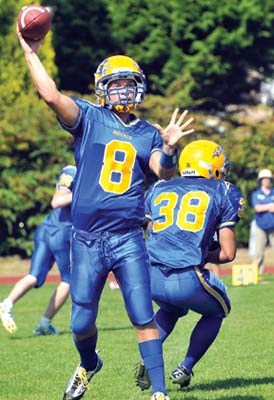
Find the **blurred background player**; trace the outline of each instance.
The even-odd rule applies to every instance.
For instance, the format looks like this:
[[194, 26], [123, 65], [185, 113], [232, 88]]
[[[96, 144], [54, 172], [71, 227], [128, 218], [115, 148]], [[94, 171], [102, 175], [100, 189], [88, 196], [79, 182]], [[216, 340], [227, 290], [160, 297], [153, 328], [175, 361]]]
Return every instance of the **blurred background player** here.
[[[151, 218], [152, 225], [147, 241], [147, 246], [149, 251], [152, 294], [153, 299], [160, 308], [156, 313], [155, 319], [160, 332], [161, 341], [165, 341], [173, 330], [178, 319], [184, 316], [191, 310], [202, 315], [192, 332], [187, 352], [184, 358], [170, 375], [172, 382], [178, 384], [182, 387], [190, 383], [193, 368], [213, 343], [217, 336], [223, 320], [230, 313], [230, 302], [223, 282], [210, 271], [204, 267], [207, 262], [220, 264], [232, 261], [236, 254], [236, 240], [234, 227], [238, 220], [244, 202], [240, 191], [232, 184], [224, 181], [229, 166], [223, 148], [214, 142], [203, 140], [199, 140], [191, 143], [185, 147], [180, 156], [179, 164], [180, 178], [157, 182], [148, 192], [146, 198], [146, 215]], [[136, 384], [143, 389], [148, 388], [150, 384], [142, 362], [136, 370]], [[213, 250], [209, 250], [215, 231], [218, 235], [219, 245]]]
[[34, 241], [34, 251], [32, 256], [29, 274], [24, 277], [17, 282], [9, 294], [0, 304], [0, 316], [4, 327], [8, 332], [12, 333], [16, 332], [17, 328], [12, 312], [14, 304], [30, 290], [33, 288], [38, 288], [43, 285], [49, 272], [53, 266], [54, 262], [56, 262], [60, 273], [61, 281], [51, 298], [45, 313], [36, 327], [34, 331], [34, 335], [45, 335], [58, 334], [59, 332], [51, 323], [52, 319], [65, 302], [69, 294], [70, 274], [70, 253], [71, 231], [71, 214], [72, 188], [73, 182], [76, 172], [75, 166], [66, 166], [61, 172], [57, 180], [56, 189], [51, 202], [53, 209], [51, 213], [46, 217], [40, 226], [36, 229]]
[[109, 272], [113, 272], [122, 292], [128, 315], [135, 329], [140, 352], [151, 378], [152, 386], [152, 400], [168, 400], [165, 384], [161, 341], [154, 320], [148, 266], [148, 255], [144, 244], [141, 226], [144, 214], [144, 190], [143, 185], [145, 176], [150, 169], [159, 177], [167, 179], [172, 177], [176, 171], [177, 157], [176, 145], [184, 135], [192, 133], [193, 129], [185, 130], [192, 121], [191, 117], [185, 122], [186, 111], [178, 116], [178, 108], [173, 114], [169, 124], [166, 128], [156, 127], [147, 121], [139, 119], [133, 112], [134, 108], [143, 102], [146, 89], [146, 79], [138, 64], [128, 56], [118, 55], [107, 58], [99, 65], [95, 74], [95, 84], [96, 94], [99, 105], [95, 105], [83, 99], [73, 99], [60, 92], [42, 64], [37, 54], [41, 41], [26, 41], [17, 30], [19, 38], [33, 82], [40, 96], [56, 114], [62, 126], [74, 136], [74, 149], [77, 162], [77, 173], [73, 195], [72, 212], [73, 233], [72, 244], [71, 297], [72, 301], [71, 328], [75, 346], [80, 356], [80, 362], [65, 389], [64, 400], [79, 399], [83, 397], [91, 380], [102, 367], [102, 360], [95, 351], [98, 337], [96, 322], [101, 294]]
[[274, 252], [274, 189], [272, 186], [273, 175], [271, 170], [267, 169], [261, 169], [258, 174], [258, 178], [259, 186], [256, 190], [252, 192], [251, 199], [251, 204], [255, 211], [255, 223], [252, 228], [253, 242], [254, 246], [253, 257], [253, 263], [257, 265], [259, 275], [264, 274], [264, 253], [267, 245], [269, 242]]

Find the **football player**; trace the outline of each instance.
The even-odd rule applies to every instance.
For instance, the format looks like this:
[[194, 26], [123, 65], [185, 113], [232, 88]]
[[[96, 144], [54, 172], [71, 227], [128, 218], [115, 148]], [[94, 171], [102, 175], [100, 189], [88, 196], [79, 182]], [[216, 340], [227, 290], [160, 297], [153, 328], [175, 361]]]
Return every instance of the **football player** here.
[[[172, 382], [178, 384], [182, 387], [189, 385], [193, 368], [213, 343], [217, 336], [223, 320], [230, 313], [230, 302], [223, 282], [204, 266], [208, 262], [220, 264], [232, 261], [236, 254], [235, 226], [240, 217], [244, 201], [239, 189], [224, 180], [229, 166], [223, 148], [214, 142], [206, 140], [198, 140], [187, 145], [180, 155], [179, 166], [181, 177], [167, 181], [159, 181], [147, 192], [145, 205], [147, 216], [151, 221], [147, 245], [149, 251], [152, 294], [153, 300], [160, 306], [155, 318], [162, 342], [170, 335], [177, 321], [191, 310], [202, 315], [192, 332], [187, 353], [183, 359], [170, 375]], [[150, 383], [144, 366], [140, 362], [136, 371], [136, 384], [143, 389], [149, 388]], [[210, 249], [215, 231], [217, 232], [219, 245]]]
[[167, 400], [162, 353], [162, 345], [154, 320], [148, 266], [148, 257], [142, 234], [142, 226], [144, 211], [144, 178], [150, 170], [159, 177], [168, 179], [173, 176], [176, 170], [177, 156], [176, 144], [185, 135], [191, 133], [194, 129], [187, 129], [192, 119], [185, 120], [187, 111], [178, 116], [178, 108], [174, 111], [169, 124], [164, 130], [138, 118], [132, 111], [143, 102], [146, 89], [146, 79], [138, 64], [130, 57], [118, 55], [107, 58], [99, 65], [95, 74], [95, 87], [98, 106], [79, 98], [71, 98], [61, 93], [47, 73], [37, 54], [40, 42], [25, 41], [18, 31], [18, 35], [34, 83], [41, 97], [57, 115], [62, 127], [73, 135], [75, 142], [75, 156], [77, 163], [77, 175], [73, 197], [72, 212], [73, 229], [72, 254], [71, 295], [72, 300], [71, 329], [76, 347], [80, 356], [80, 362], [69, 382], [64, 394], [64, 400], [79, 399], [83, 397], [89, 382], [102, 366], [102, 360], [95, 351], [98, 334], [96, 324], [99, 301], [108, 273], [112, 271], [119, 284], [125, 303], [128, 315], [136, 331], [140, 352], [149, 373], [152, 385], [152, 400]]
[[0, 304], [0, 317], [4, 327], [8, 332], [12, 333], [16, 332], [17, 328], [12, 312], [12, 309], [15, 303], [33, 288], [40, 288], [44, 283], [49, 272], [53, 266], [54, 262], [56, 262], [60, 273], [61, 281], [51, 298], [45, 313], [34, 330], [34, 334], [38, 336], [43, 335], [52, 335], [57, 334], [60, 332], [50, 322], [65, 302], [69, 294], [70, 276], [70, 253], [71, 231], [71, 214], [72, 188], [73, 182], [76, 172], [75, 166], [67, 166], [62, 169], [57, 180], [56, 189], [51, 202], [53, 209], [51, 213], [47, 216], [35, 232], [34, 245], [34, 251], [32, 256], [30, 270], [28, 274], [17, 282], [9, 294]]

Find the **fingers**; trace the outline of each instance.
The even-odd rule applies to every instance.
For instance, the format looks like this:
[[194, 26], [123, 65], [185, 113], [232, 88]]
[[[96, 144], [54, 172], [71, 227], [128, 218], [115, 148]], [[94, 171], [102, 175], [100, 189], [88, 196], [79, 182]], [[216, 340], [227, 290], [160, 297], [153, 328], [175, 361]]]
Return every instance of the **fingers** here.
[[186, 131], [182, 131], [182, 133], [181, 137], [185, 136], [194, 132], [196, 130], [193, 128], [191, 129], [190, 129]]
[[188, 113], [188, 110], [185, 110], [180, 116], [177, 122], [177, 125], [181, 126], [180, 125], [183, 121], [185, 117]]
[[179, 108], [176, 108], [173, 113], [170, 121], [170, 125], [175, 124], [182, 130], [185, 128], [194, 121], [194, 118], [190, 118], [185, 122], [183, 124], [183, 122], [185, 118], [188, 113], [188, 110], [184, 110], [182, 114], [180, 116], [177, 122], [176, 121], [177, 116], [179, 111]]
[[184, 124], [180, 125], [179, 126], [180, 129], [183, 130], [185, 128], [194, 121], [194, 117], [193, 119], [192, 117], [188, 119]]
[[178, 111], [179, 113], [179, 108], [176, 108], [173, 113], [170, 121], [170, 124], [175, 124], [175, 122], [177, 117]]

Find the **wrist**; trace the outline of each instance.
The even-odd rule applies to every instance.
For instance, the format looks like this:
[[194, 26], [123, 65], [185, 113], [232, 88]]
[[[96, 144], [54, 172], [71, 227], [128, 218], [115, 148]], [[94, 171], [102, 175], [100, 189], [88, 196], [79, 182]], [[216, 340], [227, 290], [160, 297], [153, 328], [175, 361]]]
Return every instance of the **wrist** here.
[[178, 148], [174, 147], [164, 144], [163, 147], [162, 152], [166, 154], [167, 155], [172, 155], [176, 154], [177, 149]]
[[176, 147], [174, 150], [173, 148], [173, 152], [172, 154], [168, 154], [164, 151], [162, 151], [160, 159], [160, 164], [163, 168], [170, 169], [176, 166], [177, 165], [178, 157], [178, 151]]

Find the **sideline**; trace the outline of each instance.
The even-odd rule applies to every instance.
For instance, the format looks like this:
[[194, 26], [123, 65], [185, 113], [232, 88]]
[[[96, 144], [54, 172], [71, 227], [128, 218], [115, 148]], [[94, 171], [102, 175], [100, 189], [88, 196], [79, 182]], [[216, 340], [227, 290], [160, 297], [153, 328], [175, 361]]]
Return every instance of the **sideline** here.
[[[16, 276], [6, 276], [0, 277], [0, 285], [12, 285], [25, 276], [26, 275], [18, 275]], [[46, 279], [46, 283], [59, 283], [60, 281], [60, 276], [57, 274], [51, 274], [53, 275], [48, 275]], [[228, 276], [232, 274], [232, 268], [230, 267], [220, 267], [220, 276]], [[265, 274], [274, 274], [274, 266], [268, 266], [266, 267], [265, 268]], [[108, 280], [110, 279], [108, 276]]]

